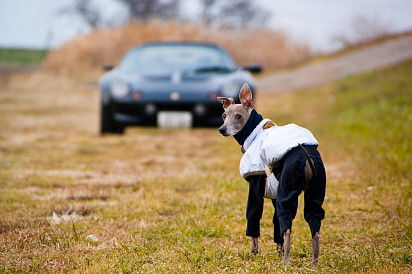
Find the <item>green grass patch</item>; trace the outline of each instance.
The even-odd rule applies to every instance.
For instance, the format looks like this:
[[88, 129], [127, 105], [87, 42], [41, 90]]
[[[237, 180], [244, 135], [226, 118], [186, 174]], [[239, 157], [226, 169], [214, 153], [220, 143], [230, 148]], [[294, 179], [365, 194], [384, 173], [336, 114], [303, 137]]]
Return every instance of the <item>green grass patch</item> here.
[[26, 49], [4, 48], [0, 48], [0, 65], [38, 65], [44, 60], [47, 55], [48, 51], [46, 50]]

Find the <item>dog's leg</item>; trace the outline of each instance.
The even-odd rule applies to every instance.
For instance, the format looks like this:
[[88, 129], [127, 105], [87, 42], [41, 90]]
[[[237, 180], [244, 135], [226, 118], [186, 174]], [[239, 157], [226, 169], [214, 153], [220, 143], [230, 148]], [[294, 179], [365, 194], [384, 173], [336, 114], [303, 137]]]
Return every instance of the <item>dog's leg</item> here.
[[289, 229], [285, 231], [283, 236], [284, 238], [284, 257], [283, 262], [287, 265], [291, 264], [290, 263], [290, 250], [291, 244], [290, 240], [291, 234], [291, 230]]
[[310, 263], [314, 266], [318, 265], [319, 249], [319, 234], [320, 233], [316, 232], [312, 239], [312, 263]]
[[258, 239], [257, 237], [252, 237], [252, 243], [251, 252], [254, 256], [255, 255], [259, 252]]
[[279, 243], [278, 242], [276, 248], [278, 255], [279, 256], [283, 256], [284, 253], [283, 244]]

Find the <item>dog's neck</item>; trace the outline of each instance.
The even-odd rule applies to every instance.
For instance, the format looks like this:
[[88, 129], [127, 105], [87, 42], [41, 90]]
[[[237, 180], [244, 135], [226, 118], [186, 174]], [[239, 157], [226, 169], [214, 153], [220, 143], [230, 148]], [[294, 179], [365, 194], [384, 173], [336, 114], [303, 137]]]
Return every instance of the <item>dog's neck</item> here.
[[254, 109], [253, 109], [245, 125], [237, 134], [233, 135], [237, 142], [242, 146], [247, 138], [261, 121], [263, 120], [263, 117]]

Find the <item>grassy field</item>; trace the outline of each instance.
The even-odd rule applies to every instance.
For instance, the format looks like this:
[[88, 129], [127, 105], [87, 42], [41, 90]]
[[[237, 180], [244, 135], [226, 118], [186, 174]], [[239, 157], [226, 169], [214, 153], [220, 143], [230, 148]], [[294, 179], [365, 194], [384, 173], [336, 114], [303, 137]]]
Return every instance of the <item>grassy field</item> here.
[[47, 51], [45, 50], [24, 49], [4, 48], [0, 48], [0, 65], [38, 65], [44, 60], [47, 55]]
[[234, 140], [221, 137], [215, 129], [204, 129], [169, 131], [152, 128], [132, 128], [123, 136], [97, 136], [98, 93], [75, 82], [45, 75], [17, 76], [0, 93], [0, 195], [0, 272], [38, 272], [42, 271], [105, 272], [305, 272], [412, 272], [411, 162], [412, 148], [412, 61], [391, 68], [288, 94], [259, 94], [257, 109], [280, 124], [294, 122], [311, 129], [320, 142], [320, 150], [326, 164], [328, 180], [325, 205], [326, 218], [322, 226], [320, 264], [317, 268], [310, 267], [310, 233], [300, 207], [292, 235], [292, 264], [288, 267], [283, 266], [272, 241], [271, 205], [267, 202], [262, 223], [261, 252], [256, 257], [249, 254], [250, 240], [245, 237], [245, 209], [248, 185], [238, 175], [238, 163], [242, 153]]

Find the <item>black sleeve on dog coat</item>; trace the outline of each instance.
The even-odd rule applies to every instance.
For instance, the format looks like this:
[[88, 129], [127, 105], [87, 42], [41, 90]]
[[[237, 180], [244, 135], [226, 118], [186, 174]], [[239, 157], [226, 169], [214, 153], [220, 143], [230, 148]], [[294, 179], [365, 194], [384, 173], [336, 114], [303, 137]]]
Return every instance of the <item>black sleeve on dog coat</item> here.
[[[247, 224], [246, 235], [252, 237], [260, 237], [260, 220], [262, 216], [264, 203], [264, 196], [266, 175], [254, 175], [248, 177], [247, 180], [249, 183], [249, 192], [247, 204], [246, 214]], [[283, 237], [281, 237], [279, 223], [275, 210], [272, 221], [274, 226], [274, 242], [279, 243], [283, 243]], [[276, 200], [271, 200], [274, 207], [276, 207]]]

